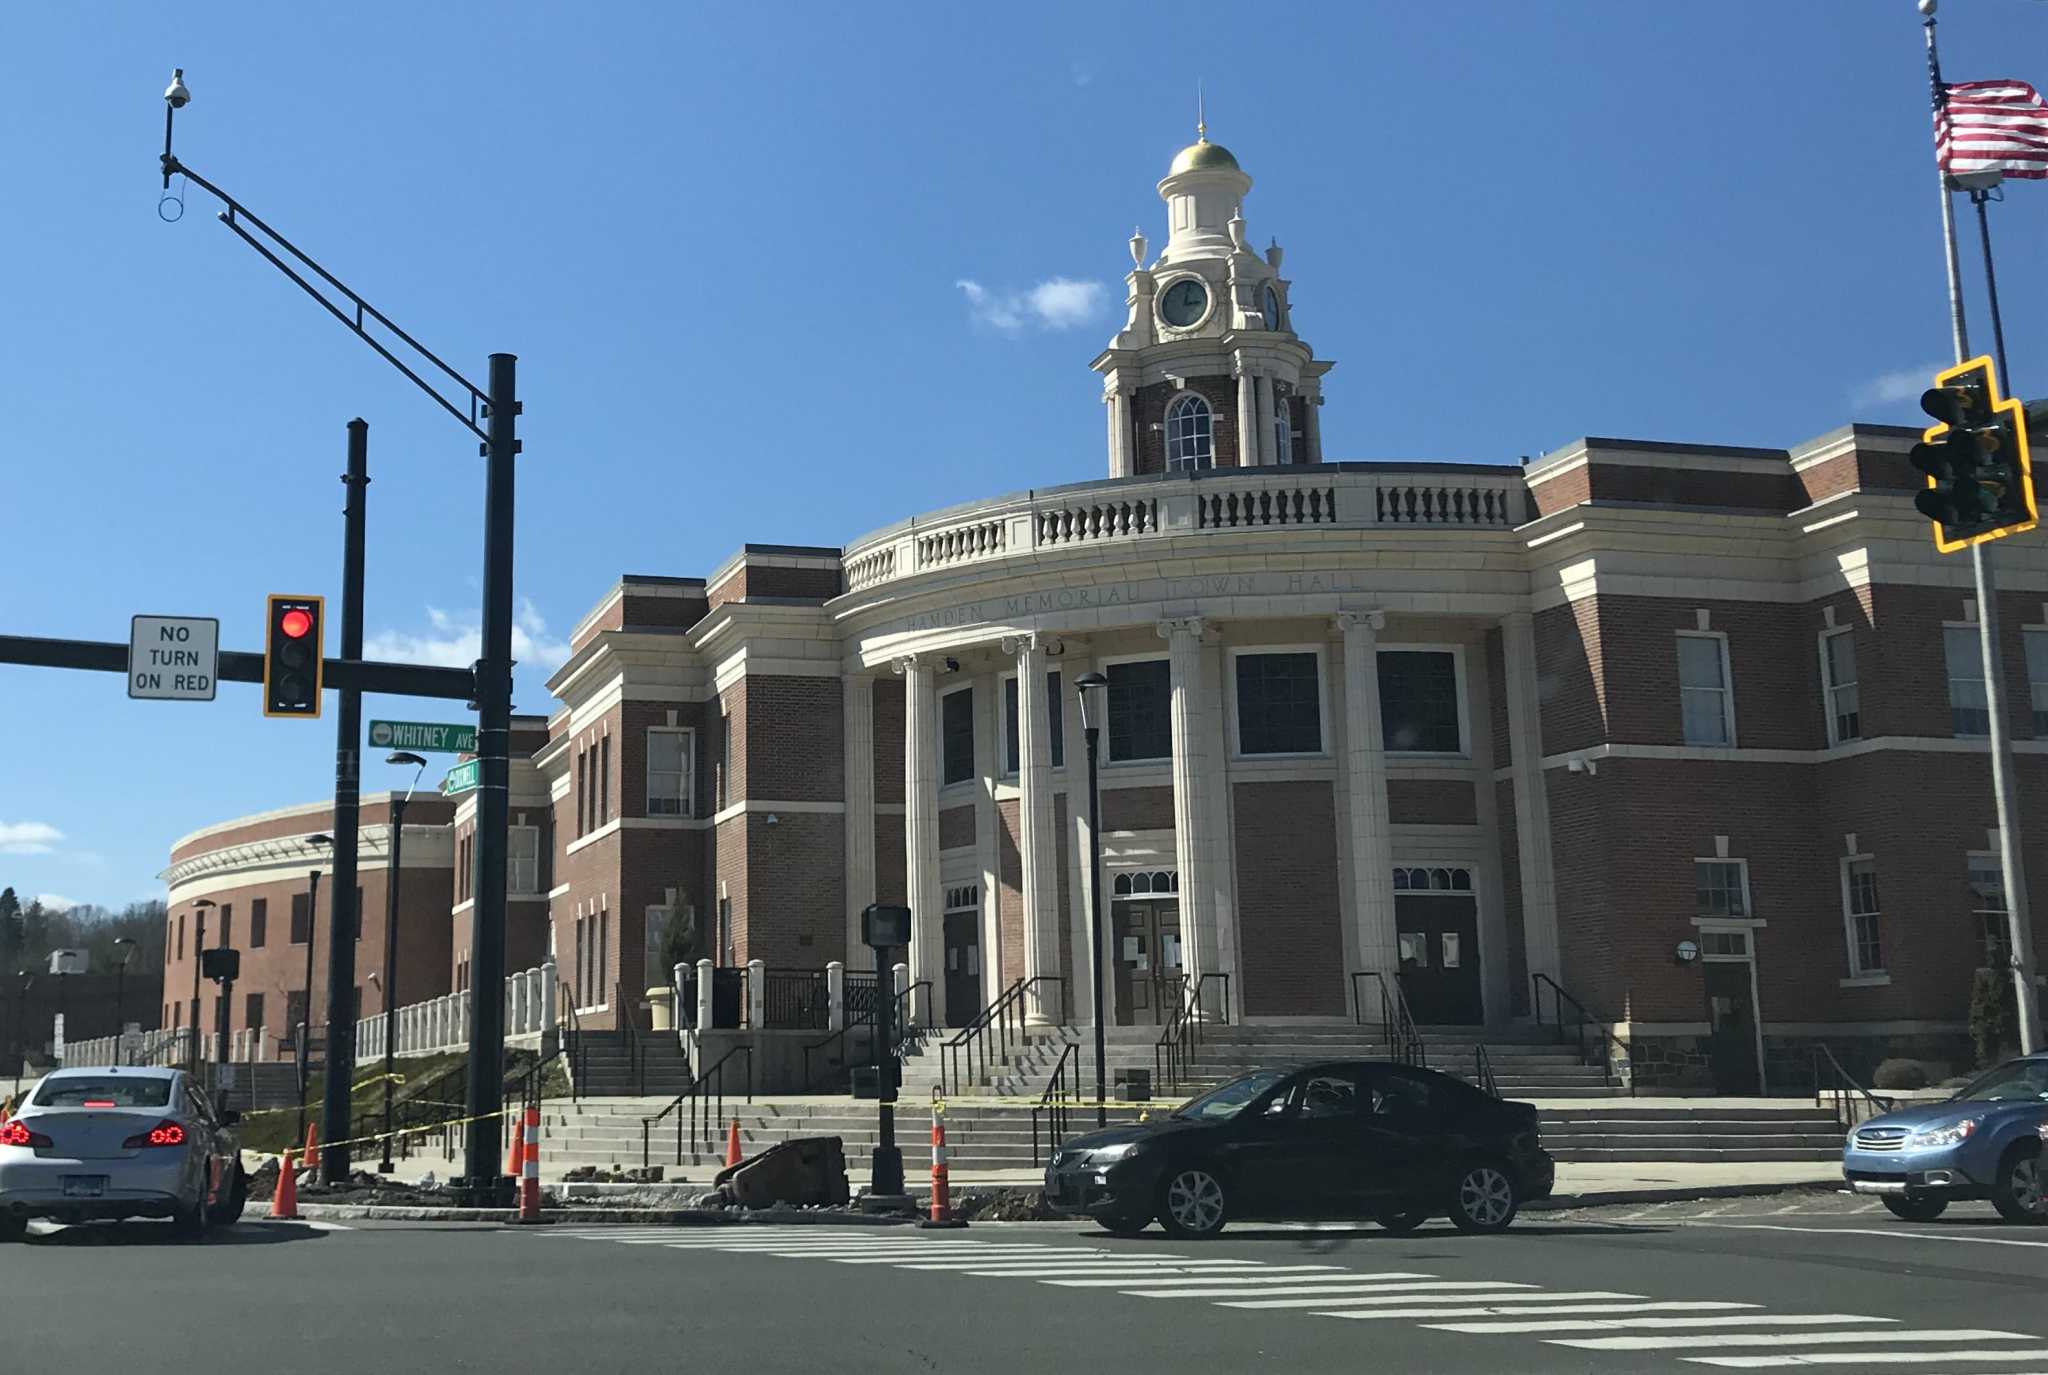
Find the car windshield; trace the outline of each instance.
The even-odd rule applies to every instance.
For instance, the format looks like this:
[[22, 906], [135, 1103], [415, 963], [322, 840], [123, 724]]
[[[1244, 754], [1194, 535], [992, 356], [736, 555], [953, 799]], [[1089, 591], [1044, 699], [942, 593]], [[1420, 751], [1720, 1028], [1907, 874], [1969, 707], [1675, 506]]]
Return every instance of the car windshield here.
[[2048, 1060], [2017, 1060], [1992, 1070], [1957, 1094], [1954, 1101], [1987, 1101], [2033, 1099], [2048, 1099]]
[[104, 1078], [67, 1077], [45, 1079], [38, 1088], [33, 1100], [35, 1106], [49, 1108], [80, 1108], [101, 1107], [124, 1108], [160, 1108], [168, 1105], [172, 1080], [163, 1076]]
[[1252, 1102], [1269, 1091], [1286, 1076], [1282, 1071], [1269, 1070], [1253, 1072], [1224, 1084], [1187, 1102], [1170, 1114], [1177, 1118], [1203, 1120], [1227, 1120], [1233, 1118]]

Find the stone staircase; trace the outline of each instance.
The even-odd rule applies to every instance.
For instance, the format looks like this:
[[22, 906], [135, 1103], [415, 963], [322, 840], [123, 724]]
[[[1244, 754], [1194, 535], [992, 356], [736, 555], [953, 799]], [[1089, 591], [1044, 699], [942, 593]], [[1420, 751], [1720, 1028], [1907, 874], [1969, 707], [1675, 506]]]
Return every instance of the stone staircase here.
[[[580, 1097], [615, 1098], [642, 1094], [643, 1086], [623, 1033], [615, 1031], [587, 1031], [572, 1034], [571, 1063], [582, 1069], [577, 1088]], [[643, 1033], [639, 1040], [645, 1066], [644, 1095], [659, 1096], [663, 1105], [691, 1086], [690, 1068], [674, 1033]]]

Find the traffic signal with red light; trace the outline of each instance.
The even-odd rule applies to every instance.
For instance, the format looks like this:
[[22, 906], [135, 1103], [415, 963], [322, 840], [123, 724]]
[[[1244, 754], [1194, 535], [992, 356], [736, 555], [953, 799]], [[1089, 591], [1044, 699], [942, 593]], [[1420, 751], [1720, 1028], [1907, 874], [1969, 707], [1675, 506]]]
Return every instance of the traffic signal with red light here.
[[321, 715], [322, 649], [324, 598], [272, 595], [268, 597], [264, 666], [264, 715], [269, 716], [316, 718]]
[[1934, 523], [1936, 547], [1943, 553], [1954, 552], [1983, 541], [2034, 528], [2038, 518], [2031, 480], [2026, 408], [2019, 400], [2000, 397], [1991, 360], [1987, 355], [1942, 371], [1921, 398], [1922, 409], [1939, 423], [1927, 429], [1908, 460], [1927, 477], [1927, 490], [1915, 494], [1915, 506]]

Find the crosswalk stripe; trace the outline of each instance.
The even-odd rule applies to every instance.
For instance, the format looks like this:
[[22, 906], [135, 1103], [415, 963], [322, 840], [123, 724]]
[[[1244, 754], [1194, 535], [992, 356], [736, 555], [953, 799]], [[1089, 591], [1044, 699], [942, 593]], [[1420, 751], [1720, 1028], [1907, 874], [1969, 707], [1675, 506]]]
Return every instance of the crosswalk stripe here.
[[1767, 1369], [1803, 1366], [1951, 1363], [1985, 1364], [2048, 1358], [2048, 1348], [2023, 1350], [1997, 1350], [1881, 1352], [1816, 1352], [1763, 1356], [1685, 1357], [1688, 1363], [1735, 1369]]
[[[1333, 1286], [1325, 1289], [1287, 1288], [1241, 1292], [1242, 1302], [1227, 1303], [1221, 1306], [1248, 1308], [1314, 1308], [1394, 1306], [1434, 1303], [1443, 1305], [1510, 1304], [1531, 1306], [1510, 1308], [1501, 1311], [1523, 1315], [1575, 1310], [1550, 1305], [1595, 1300], [1635, 1299], [1643, 1296], [1617, 1291], [1513, 1291], [1504, 1286], [1474, 1283], [1456, 1286], [1459, 1292], [1388, 1293], [1373, 1287]], [[1268, 1295], [1314, 1295], [1318, 1297], [1267, 1298]]]
[[1703, 1333], [1680, 1336], [1629, 1336], [1547, 1339], [1546, 1344], [1593, 1350], [1666, 1350], [1699, 1347], [1755, 1347], [1809, 1345], [1842, 1345], [1877, 1342], [1939, 1343], [1950, 1342], [2023, 1341], [2038, 1340], [2028, 1334], [1987, 1329], [1886, 1329], [1880, 1332], [1854, 1331], [1829, 1332]]
[[[1178, 1278], [1161, 1277], [1153, 1282], [1141, 1277], [1120, 1280], [1098, 1279], [1051, 1280], [1046, 1282], [1071, 1287], [1115, 1287], [1119, 1285], [1141, 1289], [1185, 1288], [1228, 1279], [1230, 1283], [1238, 1285], [1316, 1284], [1352, 1288], [1371, 1278], [1304, 1265], [1300, 1266], [1266, 1266], [1257, 1274], [1218, 1275], [1207, 1278], [1193, 1274]], [[1409, 1289], [1434, 1289], [1436, 1284], [1402, 1286]], [[1392, 1286], [1371, 1285], [1373, 1292], [1382, 1292]], [[1494, 1288], [1494, 1284], [1486, 1283], [1479, 1287]]]
[[[1075, 1273], [1079, 1274], [1116, 1272], [1145, 1273], [1200, 1273], [1269, 1270], [1267, 1263], [1255, 1260], [1132, 1260], [1109, 1256], [1084, 1256], [1071, 1258], [1049, 1257], [1028, 1259], [1006, 1258], [957, 1259], [900, 1263], [896, 1268], [924, 1271]], [[1318, 1266], [1309, 1268], [1324, 1270], [1337, 1268]]]
[[[991, 1264], [1012, 1261], [1022, 1263], [1037, 1260], [1052, 1262], [1068, 1259], [1109, 1259], [1113, 1253], [1103, 1252], [1065, 1251], [1044, 1248], [1032, 1251], [991, 1251], [984, 1253], [935, 1253], [879, 1256], [869, 1253], [829, 1256], [844, 1264], [867, 1265], [887, 1265], [908, 1268], [927, 1260], [951, 1259], [978, 1260]], [[798, 1257], [813, 1256], [819, 1253], [781, 1251], [773, 1254]]]
[[[1270, 1273], [1270, 1268], [1257, 1261], [1155, 1266], [1110, 1262], [1078, 1265], [982, 1266], [945, 1267], [961, 1273], [984, 1277], [1039, 1278], [1051, 1282], [1058, 1278], [1122, 1277], [1122, 1282], [1132, 1284], [1178, 1284], [1196, 1282], [1258, 1282], [1254, 1277]], [[936, 1267], [920, 1266], [903, 1268], [932, 1269]], [[1293, 1278], [1314, 1278], [1310, 1276], [1289, 1276]]]
[[[1363, 1320], [1420, 1318], [1443, 1319], [1514, 1315], [1538, 1310], [1477, 1306], [1451, 1307], [1447, 1299], [1444, 1304], [1432, 1307], [1369, 1309], [1342, 1309], [1319, 1307], [1316, 1315]], [[1667, 1301], [1647, 1302], [1582, 1304], [1568, 1303], [1540, 1309], [1548, 1314], [1631, 1313], [1656, 1310], [1675, 1311], [1754, 1309], [1761, 1305], [1718, 1301]], [[1255, 1304], [1229, 1303], [1225, 1307], [1255, 1307]], [[1494, 1300], [1486, 1296], [1469, 1296], [1491, 1304]]]
[[1782, 1315], [1745, 1314], [1702, 1317], [1600, 1318], [1529, 1321], [1481, 1321], [1425, 1325], [1437, 1330], [1477, 1334], [1522, 1334], [1572, 1330], [1685, 1329], [1730, 1326], [1787, 1326], [1830, 1325], [1853, 1322], [1874, 1323], [1897, 1323], [1896, 1318], [1849, 1314], [1804, 1314]]

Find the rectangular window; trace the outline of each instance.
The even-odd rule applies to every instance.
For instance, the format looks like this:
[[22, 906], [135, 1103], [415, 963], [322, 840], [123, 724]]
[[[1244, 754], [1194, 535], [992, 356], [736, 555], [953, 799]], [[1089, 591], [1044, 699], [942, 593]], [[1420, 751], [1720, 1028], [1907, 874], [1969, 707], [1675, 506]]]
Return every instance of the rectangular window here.
[[969, 781], [975, 777], [973, 687], [965, 687], [946, 694], [940, 701], [942, 761], [942, 783], [949, 784]]
[[252, 993], [245, 996], [245, 1006], [244, 1027], [253, 1030], [264, 1029], [264, 993]]
[[1727, 656], [1727, 642], [1722, 636], [1682, 633], [1677, 636], [1683, 743], [1698, 746], [1731, 746], [1735, 740]]
[[1858, 678], [1853, 630], [1843, 629], [1824, 636], [1822, 642], [1824, 685], [1830, 744], [1840, 744], [1860, 737]]
[[1885, 970], [1880, 925], [1880, 907], [1877, 878], [1873, 859], [1855, 859], [1846, 861], [1843, 868], [1851, 975], [1856, 976], [1883, 974]]
[[1243, 653], [1236, 656], [1236, 695], [1240, 753], [1247, 755], [1314, 754], [1322, 752], [1321, 711], [1318, 656], [1313, 652], [1274, 654]]
[[2009, 927], [2004, 892], [2002, 866], [1998, 858], [1990, 855], [1971, 855], [1968, 861], [1968, 880], [1974, 917], [1983, 957], [1983, 967], [1991, 969], [2009, 969], [2010, 959]]
[[607, 910], [598, 915], [598, 927], [595, 974], [598, 985], [597, 994], [600, 1002], [608, 1002], [610, 970], [608, 961], [609, 945], [609, 915]]
[[1745, 918], [1749, 916], [1743, 863], [1736, 861], [1719, 861], [1697, 860], [1695, 864], [1696, 886], [1696, 914], [1703, 917], [1722, 917]]
[[2025, 655], [2030, 691], [2033, 733], [2036, 738], [2048, 737], [2048, 630], [2026, 630], [2024, 634]]
[[733, 753], [733, 741], [732, 718], [729, 712], [722, 712], [720, 719], [720, 737], [716, 786], [716, 807], [722, 812], [729, 803]]
[[576, 753], [576, 782], [577, 804], [576, 834], [579, 838], [589, 832], [589, 803], [588, 750]]
[[576, 969], [576, 1000], [579, 1007], [590, 1006], [589, 981], [585, 920], [579, 915], [575, 921], [574, 937]]
[[291, 897], [291, 909], [289, 943], [293, 945], [304, 945], [310, 940], [310, 896], [306, 893], [293, 893]]
[[1702, 953], [1713, 956], [1748, 957], [1748, 933], [1741, 931], [1710, 931], [1701, 932], [1700, 941]]
[[1456, 656], [1448, 651], [1381, 651], [1377, 657], [1377, 673], [1380, 685], [1384, 748], [1392, 753], [1463, 753], [1458, 701]]
[[182, 960], [184, 956], [184, 949], [186, 925], [186, 918], [181, 915], [177, 922], [176, 958]]
[[[1019, 722], [1020, 702], [1017, 677], [1004, 679], [1006, 723], [1005, 774], [1013, 776], [1020, 772], [1021, 751]], [[1047, 674], [1048, 711], [1051, 765], [1055, 768], [1064, 766], [1063, 708], [1060, 672], [1054, 671]]]
[[1106, 675], [1109, 681], [1107, 712], [1109, 758], [1112, 762], [1171, 758], [1171, 665], [1167, 658], [1109, 665]]
[[609, 791], [610, 769], [610, 738], [607, 734], [601, 741], [597, 776], [598, 800], [596, 824], [601, 827], [608, 823], [610, 816], [609, 809], [610, 795]]
[[1972, 625], [1944, 627], [1944, 640], [1953, 736], [1959, 737], [1988, 736], [1990, 724], [1979, 629]]
[[507, 874], [508, 892], [513, 895], [532, 895], [539, 892], [540, 831], [538, 827], [530, 825], [512, 825], [507, 828], [508, 861]]
[[234, 944], [233, 939], [233, 904], [222, 904], [220, 908], [221, 918], [221, 929], [218, 944], [219, 948], [232, 948]]
[[251, 950], [264, 948], [267, 938], [267, 899], [258, 898], [251, 901], [249, 940]]
[[690, 812], [688, 783], [691, 769], [691, 732], [682, 729], [650, 728], [647, 733], [647, 792], [646, 815], [651, 816], [686, 816]]

